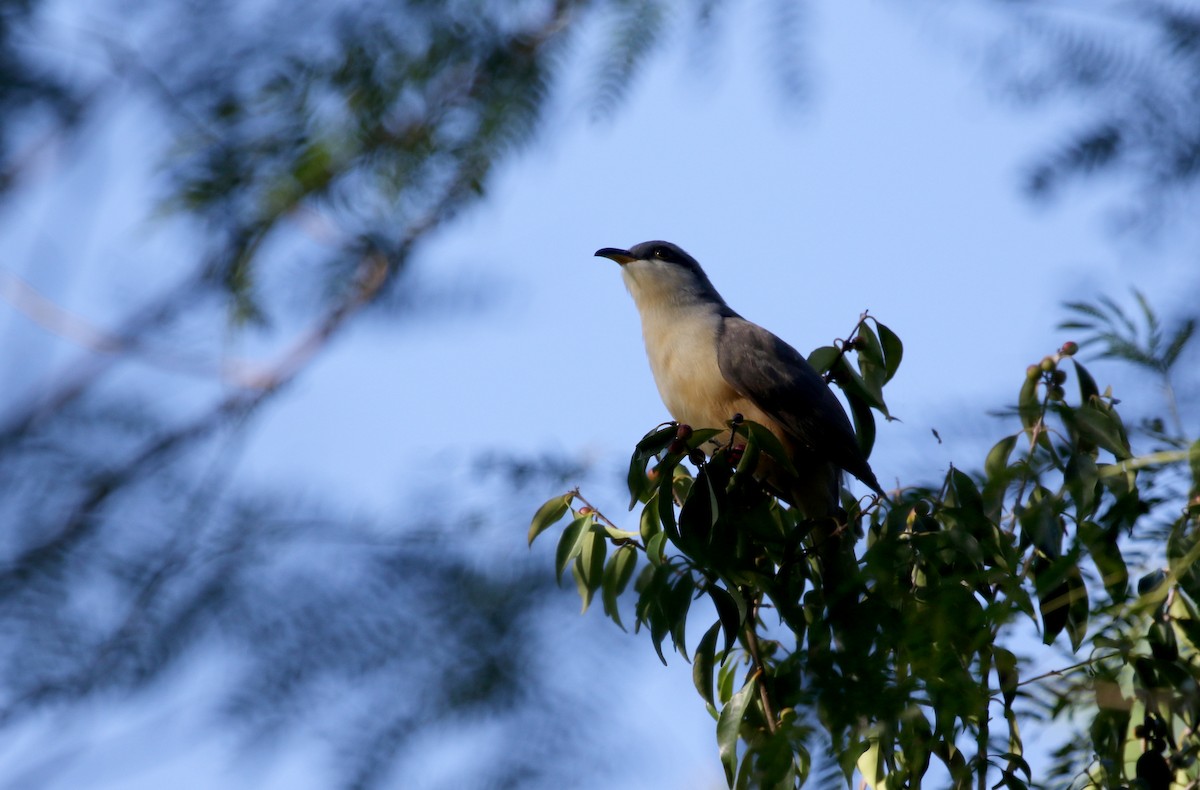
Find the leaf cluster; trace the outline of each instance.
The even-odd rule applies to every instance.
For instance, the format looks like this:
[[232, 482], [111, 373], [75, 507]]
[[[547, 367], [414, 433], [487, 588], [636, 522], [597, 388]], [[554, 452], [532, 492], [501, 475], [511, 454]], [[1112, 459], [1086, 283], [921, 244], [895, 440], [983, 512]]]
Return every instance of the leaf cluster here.
[[[1074, 779], [1116, 788], [1162, 766], [1193, 776], [1199, 739], [1193, 736], [1200, 671], [1195, 613], [1200, 499], [1175, 513], [1169, 526], [1168, 567], [1131, 582], [1131, 565], [1147, 522], [1170, 505], [1152, 484], [1161, 471], [1191, 461], [1192, 498], [1200, 488], [1200, 442], [1168, 455], [1136, 456], [1111, 390], [1101, 391], [1071, 342], [1026, 370], [1014, 408], [1005, 414], [1016, 429], [996, 442], [976, 472], [952, 468], [934, 485], [902, 487], [884, 500], [861, 503], [844, 491], [843, 510], [833, 519], [809, 521], [777, 501], [754, 474], [761, 454], [787, 464], [782, 447], [766, 428], [733, 417], [724, 427], [659, 426], [637, 443], [627, 479], [633, 507], [642, 506], [638, 531], [623, 530], [574, 491], [545, 503], [532, 522], [529, 541], [569, 515], [554, 558], [560, 576], [570, 566], [586, 608], [596, 590], [602, 592], [605, 613], [624, 628], [619, 596], [633, 580], [635, 629], [646, 629], [661, 659], [667, 642], [692, 663], [698, 692], [717, 722], [718, 752], [731, 787], [796, 787], [812, 775], [815, 755], [836, 762], [848, 782], [856, 775], [872, 787], [920, 787], [934, 763], [935, 785], [1027, 788], [1041, 780], [1025, 756], [1020, 724], [1043, 712], [1062, 717], [1084, 705], [1095, 725], [1069, 754], [1082, 759]], [[890, 418], [881, 390], [897, 371], [903, 346], [891, 330], [864, 314], [851, 340], [814, 351], [813, 360], [849, 399], [866, 450], [874, 443], [874, 411]], [[853, 534], [864, 536], [849, 577], [832, 586], [822, 541]], [[1087, 657], [1059, 673], [1036, 675], [1025, 636], [1034, 628], [1047, 650]], [[716, 617], [693, 647], [688, 644], [688, 615], [712, 611]], [[1069, 763], [1065, 752], [1053, 770]], [[1066, 395], [1072, 378], [1078, 394]]]

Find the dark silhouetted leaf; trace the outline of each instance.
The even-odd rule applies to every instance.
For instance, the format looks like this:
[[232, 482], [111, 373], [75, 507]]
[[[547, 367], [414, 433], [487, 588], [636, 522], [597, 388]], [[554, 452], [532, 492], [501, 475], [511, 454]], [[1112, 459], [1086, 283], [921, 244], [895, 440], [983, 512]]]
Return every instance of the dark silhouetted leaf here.
[[886, 326], [876, 320], [876, 326], [882, 348], [886, 373], [885, 383], [890, 381], [895, 375], [901, 363], [903, 355], [903, 345], [899, 337]]
[[713, 679], [716, 643], [722, 625], [719, 620], [709, 628], [700, 640], [693, 658], [693, 682], [701, 697], [710, 705], [715, 706], [713, 691]]

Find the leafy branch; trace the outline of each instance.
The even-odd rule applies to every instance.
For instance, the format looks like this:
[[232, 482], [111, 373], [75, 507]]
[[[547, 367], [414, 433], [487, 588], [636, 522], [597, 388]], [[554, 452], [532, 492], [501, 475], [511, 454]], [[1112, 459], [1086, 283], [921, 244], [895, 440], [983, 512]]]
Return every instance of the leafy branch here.
[[[1102, 392], [1077, 355], [1084, 344], [1069, 342], [1027, 369], [1011, 417], [1018, 428], [991, 447], [978, 473], [952, 467], [937, 485], [900, 487], [891, 499], [862, 505], [847, 495], [833, 524], [807, 520], [775, 499], [753, 475], [760, 456], [788, 460], [769, 430], [734, 417], [723, 429], [662, 424], [637, 443], [627, 478], [632, 508], [641, 505], [637, 543], [593, 507], [570, 509], [577, 492], [547, 501], [532, 522], [530, 541], [571, 512], [554, 558], [559, 574], [571, 565], [585, 606], [595, 590], [604, 590], [605, 612], [620, 625], [619, 597], [636, 573], [636, 628], [646, 628], [661, 659], [665, 640], [692, 662], [697, 689], [717, 720], [718, 752], [731, 787], [798, 787], [812, 772], [807, 746], [815, 727], [849, 783], [857, 775], [868, 787], [918, 786], [935, 758], [955, 788], [1029, 788], [1035, 773], [1023, 756], [1021, 700], [1042, 696], [1056, 715], [1092, 701], [1092, 740], [1078, 748], [1096, 783], [1129, 781], [1165, 763], [1190, 775], [1196, 772], [1197, 724], [1185, 696], [1163, 697], [1162, 688], [1200, 683], [1200, 667], [1188, 657], [1200, 648], [1200, 496], [1176, 512], [1167, 543], [1167, 567], [1143, 574], [1131, 595], [1127, 544], [1142, 542], [1143, 524], [1166, 500], [1142, 496], [1166, 472], [1189, 466], [1193, 491], [1200, 493], [1200, 442], [1136, 455], [1110, 389]], [[897, 370], [902, 348], [892, 331], [864, 312], [849, 340], [819, 349], [809, 358], [848, 396], [860, 435], [874, 439], [873, 410], [889, 418], [882, 390]], [[1092, 650], [1091, 658], [1026, 678], [1012, 645], [1033, 627], [1048, 647], [1064, 638], [1069, 651]], [[839, 590], [823, 584], [829, 559], [819, 549], [822, 534], [865, 534], [852, 579]], [[718, 616], [692, 652], [683, 641], [692, 600], [709, 597]], [[1148, 345], [1154, 370], [1170, 370], [1192, 334], [1179, 329], [1169, 342]], [[997, 751], [991, 707], [1002, 707], [1008, 747]], [[1153, 732], [1132, 764], [1124, 756], [1138, 741], [1137, 732]], [[766, 631], [759, 610], [770, 606], [780, 625]], [[1119, 688], [1133, 688], [1134, 698], [1113, 703], [1109, 698]], [[620, 547], [606, 564], [601, 547], [606, 540]], [[1073, 377], [1079, 395], [1068, 396], [1066, 385]]]

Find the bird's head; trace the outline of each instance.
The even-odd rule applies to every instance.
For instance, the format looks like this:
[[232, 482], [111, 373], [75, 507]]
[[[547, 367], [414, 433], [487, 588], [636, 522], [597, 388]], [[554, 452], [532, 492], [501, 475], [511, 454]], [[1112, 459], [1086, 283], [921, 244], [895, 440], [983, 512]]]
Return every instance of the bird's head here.
[[723, 301], [696, 260], [677, 245], [665, 241], [653, 240], [640, 243], [628, 249], [603, 248], [595, 252], [595, 256], [608, 258], [621, 265], [623, 278], [636, 303], [641, 307], [664, 302], [679, 303], [703, 302], [724, 305]]

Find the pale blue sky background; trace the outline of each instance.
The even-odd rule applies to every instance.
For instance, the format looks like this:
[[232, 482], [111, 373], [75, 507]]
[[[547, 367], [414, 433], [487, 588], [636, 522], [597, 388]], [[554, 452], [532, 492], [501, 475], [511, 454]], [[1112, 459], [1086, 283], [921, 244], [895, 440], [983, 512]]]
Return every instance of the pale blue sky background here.
[[[342, 338], [253, 427], [242, 473], [246, 481], [338, 492], [351, 511], [392, 516], [440, 474], [489, 448], [582, 453], [611, 474], [612, 486], [588, 491], [611, 516], [622, 512], [621, 469], [635, 440], [665, 417], [643, 355], [637, 316], [613, 263], [591, 257], [595, 249], [664, 237], [696, 255], [731, 306], [806, 352], [845, 335], [866, 308], [906, 342], [905, 362], [886, 395], [902, 422], [880, 427], [873, 464], [884, 485], [929, 481], [953, 463], [977, 464], [980, 425], [993, 440], [999, 429], [979, 415], [1012, 402], [1026, 366], [1069, 338], [1054, 329], [1063, 299], [1122, 293], [1135, 282], [1167, 310], [1187, 295], [1171, 293], [1172, 272], [1190, 264], [1172, 242], [1151, 248], [1106, 232], [1102, 213], [1113, 197], [1103, 185], [1073, 192], [1047, 211], [1019, 195], [1020, 170], [1080, 109], [1061, 105], [1035, 112], [1005, 106], [977, 69], [989, 36], [936, 15], [876, 2], [828, 2], [811, 8], [803, 60], [812, 90], [807, 102], [789, 110], [780, 101], [765, 48], [770, 4], [747, 4], [748, 13], [729, 14], [701, 69], [688, 34], [668, 39], [615, 116], [592, 124], [577, 91], [567, 90], [542, 141], [498, 170], [487, 202], [444, 228], [420, 256], [418, 276], [434, 290], [481, 282], [493, 300], [446, 316], [432, 312], [398, 324], [366, 321]], [[112, 260], [158, 259], [167, 278], [182, 238], [128, 210], [139, 198], [138, 163], [117, 167], [155, 132], [136, 128], [137, 108], [114, 114], [112, 136], [95, 140], [91, 168], [0, 218], [10, 268], [38, 283], [49, 296], [103, 324], [127, 308], [134, 275], [114, 272]], [[233, 738], [211, 730], [194, 704], [222, 674], [219, 663], [192, 666], [144, 709], [80, 720], [75, 733], [33, 722], [1, 756], [57, 754], [50, 745], [67, 742], [73, 767], [54, 787], [322, 787], [320, 767], [303, 741], [282, 743], [273, 762], [237, 760]], [[723, 787], [713, 730], [681, 659], [662, 670], [644, 636], [623, 635], [613, 627], [589, 660], [598, 678], [597, 694], [622, 752], [647, 788]], [[12, 310], [0, 307], [0, 336], [15, 353], [0, 369], [40, 367], [72, 358]], [[88, 230], [86, 237], [45, 240], [44, 227], [61, 219]], [[512, 542], [495, 551], [524, 554], [525, 513], [504, 513], [513, 519]], [[82, 206], [71, 197], [80, 184], [101, 185], [105, 200]], [[436, 758], [423, 782], [407, 777], [402, 787], [439, 787]], [[156, 754], [131, 776], [129, 754]], [[534, 547], [551, 573], [552, 540]], [[563, 607], [577, 607], [573, 589], [563, 588]], [[567, 86], [584, 84], [578, 68]]]

